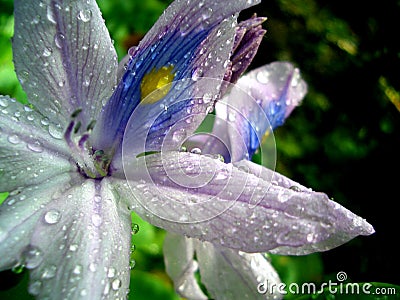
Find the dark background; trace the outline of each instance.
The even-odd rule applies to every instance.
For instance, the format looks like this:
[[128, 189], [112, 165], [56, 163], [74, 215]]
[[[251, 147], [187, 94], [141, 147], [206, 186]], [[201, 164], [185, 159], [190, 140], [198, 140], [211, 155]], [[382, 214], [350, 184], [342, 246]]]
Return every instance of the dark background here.
[[[344, 270], [353, 282], [370, 282], [374, 281], [400, 284], [400, 269], [398, 244], [399, 236], [399, 197], [400, 179], [398, 172], [400, 165], [400, 113], [391, 101], [400, 101], [400, 51], [398, 34], [400, 15], [400, 1], [394, 1], [296, 1], [277, 0], [264, 2], [256, 8], [259, 16], [269, 16], [265, 26], [268, 31], [254, 62], [254, 66], [277, 60], [286, 60], [296, 63], [309, 87], [309, 93], [283, 126], [276, 130], [275, 135], [277, 146], [277, 170], [315, 190], [323, 191], [347, 208], [366, 219], [374, 226], [376, 234], [366, 237], [359, 237], [344, 245], [321, 254], [325, 277]], [[250, 16], [255, 10], [249, 9], [245, 15]]]

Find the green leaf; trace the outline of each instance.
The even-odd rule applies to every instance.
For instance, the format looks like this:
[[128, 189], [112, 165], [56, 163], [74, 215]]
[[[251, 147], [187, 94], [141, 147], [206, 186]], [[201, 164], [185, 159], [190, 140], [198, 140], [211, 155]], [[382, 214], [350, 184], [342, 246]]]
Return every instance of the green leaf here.
[[178, 300], [180, 299], [175, 292], [171, 283], [168, 277], [161, 273], [154, 273], [154, 274], [136, 270], [131, 272], [131, 281], [129, 299], [140, 300], [146, 300], [150, 299], [155, 300]]

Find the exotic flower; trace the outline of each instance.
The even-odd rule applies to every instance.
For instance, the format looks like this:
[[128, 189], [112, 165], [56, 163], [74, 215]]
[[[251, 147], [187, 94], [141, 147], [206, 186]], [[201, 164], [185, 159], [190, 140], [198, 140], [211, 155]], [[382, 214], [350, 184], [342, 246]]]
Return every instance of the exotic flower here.
[[[246, 68], [254, 55], [263, 32], [259, 25], [264, 19], [254, 18], [240, 25], [236, 23], [237, 13], [260, 1], [174, 1], [137, 47], [131, 50], [128, 65], [118, 67], [116, 53], [95, 0], [77, 1], [28, 1], [16, 0], [13, 48], [16, 72], [30, 102], [25, 106], [6, 96], [0, 96], [0, 192], [9, 192], [8, 199], [0, 206], [0, 270], [21, 266], [31, 270], [29, 292], [41, 298], [60, 299], [111, 299], [126, 298], [129, 286], [129, 264], [132, 209], [153, 224], [173, 232], [229, 248], [234, 257], [236, 251], [252, 252], [307, 253], [329, 249], [361, 234], [370, 234], [374, 231], [367, 222], [329, 199], [325, 194], [312, 192], [300, 186], [295, 191], [290, 188], [294, 183], [278, 174], [277, 185], [272, 184], [271, 171], [246, 161], [226, 163], [215, 157], [179, 151], [180, 147], [193, 133], [223, 93], [232, 90], [223, 79], [234, 82]], [[260, 140], [260, 131], [255, 127], [253, 134]], [[260, 261], [260, 268], [267, 265]]]

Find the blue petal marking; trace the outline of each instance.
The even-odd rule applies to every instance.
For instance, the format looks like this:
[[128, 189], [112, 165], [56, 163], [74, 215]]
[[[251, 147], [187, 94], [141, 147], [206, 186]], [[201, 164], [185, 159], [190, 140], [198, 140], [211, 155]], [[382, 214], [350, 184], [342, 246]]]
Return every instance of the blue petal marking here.
[[[143, 77], [154, 68], [158, 69], [164, 66], [173, 65], [175, 74], [174, 82], [187, 77], [191, 77], [192, 63], [195, 58], [194, 54], [198, 48], [217, 24], [199, 31], [193, 31], [184, 36], [177, 29], [173, 32], [168, 32], [155, 44], [147, 46], [134, 55], [128, 64], [127, 69], [115, 91], [103, 110], [102, 119], [103, 128], [101, 130], [103, 136], [98, 143], [97, 148], [103, 149], [120, 142], [123, 132], [132, 113], [141, 101], [141, 94], [140, 87]], [[180, 105], [176, 105], [174, 110], [169, 110], [163, 113], [158, 121], [162, 122], [170, 118], [170, 115], [185, 107], [188, 103], [181, 103]], [[148, 105], [149, 110], [155, 107], [153, 105]], [[163, 102], [160, 100], [157, 105], [158, 106]], [[156, 123], [154, 128], [157, 128]]]

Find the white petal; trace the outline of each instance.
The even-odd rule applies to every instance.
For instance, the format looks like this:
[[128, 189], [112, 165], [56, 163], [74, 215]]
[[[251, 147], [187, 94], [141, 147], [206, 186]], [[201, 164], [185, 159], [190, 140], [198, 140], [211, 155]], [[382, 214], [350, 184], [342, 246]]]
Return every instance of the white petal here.
[[62, 139], [62, 132], [47, 119], [38, 113], [8, 97], [0, 96], [0, 192], [5, 191], [11, 192], [19, 187], [23, 187], [29, 185], [36, 185], [56, 175], [75, 170], [76, 168], [69, 160], [70, 158], [67, 145]]
[[52, 201], [53, 197], [59, 197], [66, 190], [70, 187], [70, 183], [73, 178], [66, 172], [65, 174], [54, 176], [37, 185], [33, 185], [21, 187], [10, 193], [7, 199], [0, 207], [0, 270], [8, 269], [20, 264], [20, 255], [25, 247], [30, 243], [30, 239], [35, 228], [35, 226], [43, 216], [43, 209]]
[[81, 297], [89, 299], [125, 299], [129, 288], [129, 265], [131, 230], [131, 223], [130, 214], [125, 204], [119, 202], [118, 196], [113, 193], [113, 187], [108, 179], [98, 180], [88, 180], [82, 179], [43, 209], [34, 231], [29, 247], [40, 251], [42, 260], [32, 267], [31, 273], [30, 292], [42, 298], [59, 299], [77, 299]]
[[16, 0], [14, 4], [15, 10], [15, 32], [13, 42], [14, 58], [17, 74], [28, 96], [28, 100], [40, 111], [55, 123], [59, 122], [64, 127], [68, 124], [70, 116], [77, 109], [81, 107], [82, 111], [78, 118], [82, 123], [82, 129], [86, 127], [91, 120], [96, 118], [99, 111], [112, 92], [112, 87], [116, 84], [117, 56], [107, 29], [95, 0], [64, 1], [60, 2], [47, 0], [41, 1], [34, 1]]
[[[281, 298], [276, 288], [280, 282], [278, 274], [262, 254], [250, 254], [226, 248], [214, 247], [211, 243], [195, 241], [195, 248], [200, 270], [201, 278], [207, 289], [214, 298], [220, 300], [265, 299], [277, 299]], [[275, 287], [275, 293], [262, 293], [258, 292], [260, 283], [261, 284]]]
[[170, 276], [174, 283], [175, 290], [183, 297], [189, 299], [194, 299], [198, 300], [207, 299], [196, 280], [194, 274], [198, 269], [198, 264], [194, 259], [194, 255], [193, 240], [168, 232], [165, 238], [163, 251], [167, 274]]

